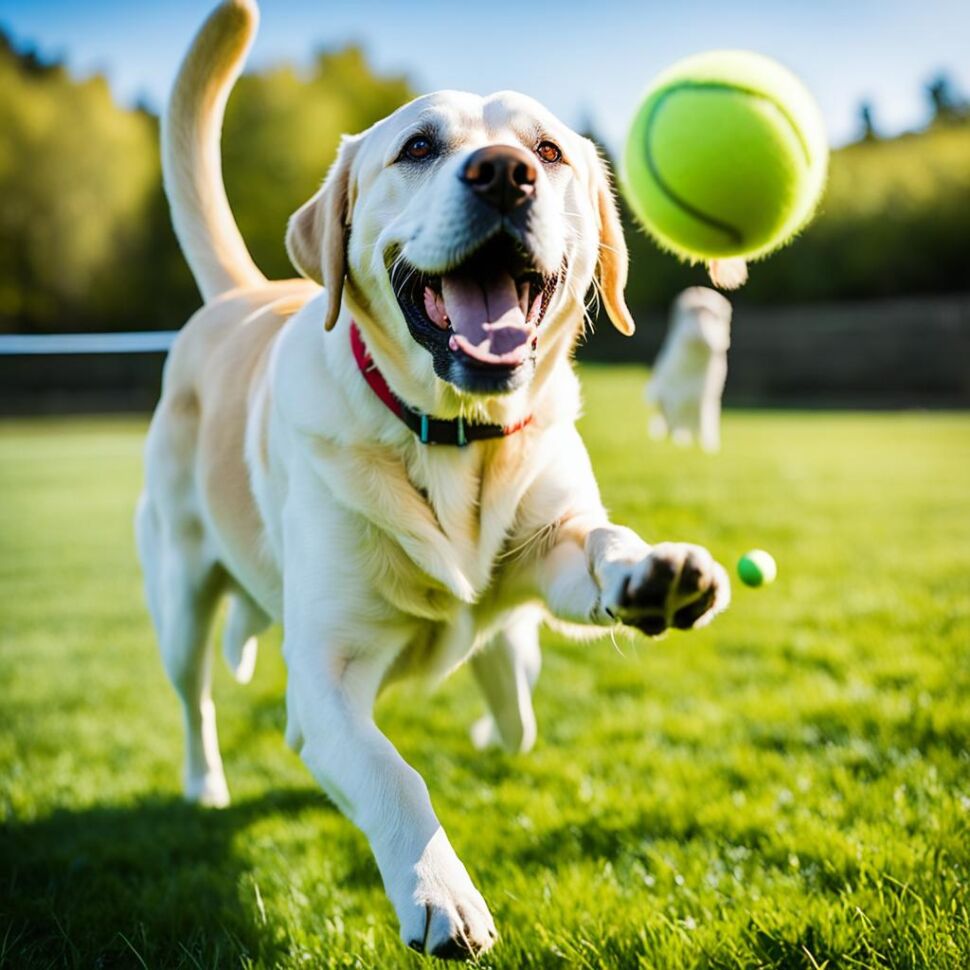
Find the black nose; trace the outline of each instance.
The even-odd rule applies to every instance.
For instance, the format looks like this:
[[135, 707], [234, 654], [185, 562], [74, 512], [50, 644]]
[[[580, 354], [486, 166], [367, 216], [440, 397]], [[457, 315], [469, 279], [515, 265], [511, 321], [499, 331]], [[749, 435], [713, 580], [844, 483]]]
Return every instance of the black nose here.
[[481, 200], [502, 213], [508, 213], [534, 196], [537, 176], [537, 167], [531, 154], [520, 148], [503, 145], [494, 145], [481, 148], [471, 154], [459, 176]]

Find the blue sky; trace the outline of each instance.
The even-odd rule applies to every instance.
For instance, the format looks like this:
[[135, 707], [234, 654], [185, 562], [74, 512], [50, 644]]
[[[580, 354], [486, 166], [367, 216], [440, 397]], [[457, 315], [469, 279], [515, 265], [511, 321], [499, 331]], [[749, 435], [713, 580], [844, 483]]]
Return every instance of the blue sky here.
[[[970, 92], [970, 2], [953, 0], [738, 0], [716, 3], [706, 0], [604, 0], [582, 3], [566, 0], [553, 4], [494, 0], [486, 4], [438, 0], [264, 0], [262, 26], [250, 61], [257, 67], [287, 59], [303, 63], [317, 47], [361, 41], [378, 69], [406, 73], [420, 92], [451, 86], [482, 93], [510, 87], [534, 95], [572, 126], [591, 118], [611, 148], [617, 148], [643, 88], [660, 69], [687, 53], [722, 47], [747, 47], [774, 56], [800, 74], [818, 98], [834, 144], [850, 141], [857, 129], [857, 106], [864, 97], [874, 102], [877, 126], [889, 134], [920, 125], [927, 119], [922, 86], [935, 71], [946, 70], [964, 92]], [[0, 25], [49, 56], [63, 56], [77, 73], [105, 72], [120, 100], [130, 103], [140, 96], [157, 108], [162, 105], [184, 47], [210, 7], [208, 0], [0, 0]]]

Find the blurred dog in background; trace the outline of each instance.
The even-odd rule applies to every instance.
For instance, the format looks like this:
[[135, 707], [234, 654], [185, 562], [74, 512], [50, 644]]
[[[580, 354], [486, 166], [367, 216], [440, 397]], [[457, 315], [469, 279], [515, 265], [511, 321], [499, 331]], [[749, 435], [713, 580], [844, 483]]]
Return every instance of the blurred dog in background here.
[[645, 390], [646, 401], [657, 409], [650, 417], [650, 434], [657, 439], [669, 435], [678, 444], [698, 443], [705, 451], [716, 452], [720, 447], [721, 402], [727, 374], [727, 354], [730, 344], [731, 304], [722, 294], [705, 287], [693, 287], [684, 291], [673, 304], [668, 332]]

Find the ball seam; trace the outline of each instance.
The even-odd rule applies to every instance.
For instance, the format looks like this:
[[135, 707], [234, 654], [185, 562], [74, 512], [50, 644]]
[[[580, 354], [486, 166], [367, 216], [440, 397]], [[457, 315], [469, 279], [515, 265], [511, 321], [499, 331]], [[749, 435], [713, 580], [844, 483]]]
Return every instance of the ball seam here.
[[653, 156], [651, 133], [662, 106], [669, 97], [685, 90], [709, 90], [742, 94], [760, 99], [773, 106], [787, 122], [804, 154], [806, 163], [810, 168], [811, 160], [809, 149], [798, 127], [783, 105], [764, 93], [751, 88], [720, 82], [698, 82], [684, 81], [669, 86], [661, 91], [651, 109], [644, 132], [645, 154], [648, 169], [661, 192], [667, 196], [671, 202], [699, 221], [728, 236], [730, 241], [740, 247], [744, 245], [743, 233], [737, 227], [700, 209], [681, 196], [664, 178]]

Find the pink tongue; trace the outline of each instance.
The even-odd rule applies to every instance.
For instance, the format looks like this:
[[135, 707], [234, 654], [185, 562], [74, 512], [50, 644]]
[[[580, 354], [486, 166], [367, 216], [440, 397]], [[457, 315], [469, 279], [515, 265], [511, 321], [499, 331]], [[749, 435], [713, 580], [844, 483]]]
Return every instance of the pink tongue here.
[[[530, 333], [520, 302], [515, 282], [509, 274], [500, 271], [487, 278], [477, 279], [461, 274], [449, 274], [442, 277], [442, 295], [447, 315], [455, 334], [464, 339], [460, 341], [461, 349], [479, 360], [490, 361], [505, 355], [524, 356]], [[521, 355], [513, 353], [521, 349]]]

